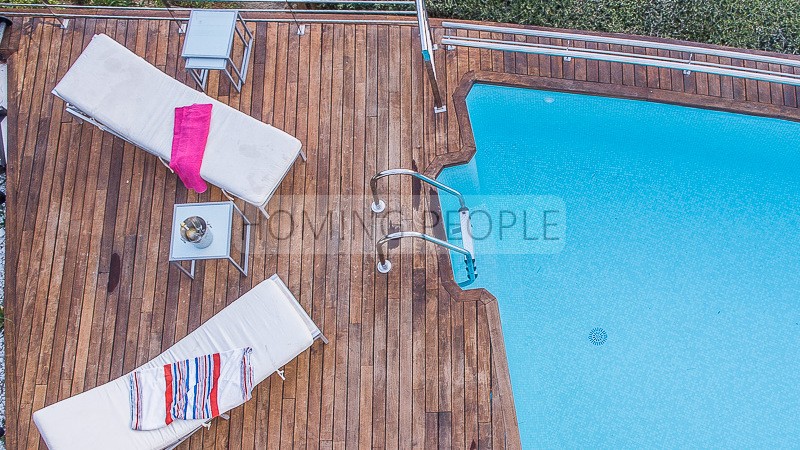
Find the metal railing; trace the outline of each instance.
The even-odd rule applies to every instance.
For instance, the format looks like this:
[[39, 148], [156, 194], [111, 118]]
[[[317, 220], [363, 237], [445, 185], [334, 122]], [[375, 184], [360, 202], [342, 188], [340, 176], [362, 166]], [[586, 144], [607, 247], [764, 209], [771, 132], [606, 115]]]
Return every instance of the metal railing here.
[[[193, 8], [179, 7], [171, 7], [121, 6], [81, 5], [38, 3], [23, 4], [19, 3], [0, 3], [0, 7], [16, 9], [37, 9], [41, 8], [48, 9], [79, 10], [148, 11], [159, 12], [163, 11], [180, 12], [190, 12]], [[307, 9], [306, 9], [288, 8], [254, 8], [240, 9], [241, 12], [280, 13], [328, 14], [383, 15], [416, 15], [415, 10], [380, 10], [376, 9], [368, 10]], [[361, 4], [365, 5], [386, 4], [401, 6], [414, 5], [414, 2], [386, 0], [366, 0], [358, 2], [346, 1], [332, 1], [314, 0], [301, 2], [305, 4], [311, 3], [318, 4]], [[30, 15], [30, 12], [13, 12], [14, 15]], [[294, 0], [284, 1], [288, 5], [300, 2]], [[255, 0], [244, 0], [237, 3], [247, 3]], [[3, 11], [4, 16], [8, 11]]]
[[[697, 72], [776, 83], [800, 86], [800, 74], [788, 73], [769, 69], [755, 67], [757, 63], [778, 65], [787, 67], [800, 68], [800, 60], [759, 54], [671, 43], [613, 37], [517, 28], [448, 22], [443, 22], [443, 27], [454, 30], [462, 30], [508, 34], [555, 39], [566, 41], [565, 45], [542, 44], [489, 38], [445, 35], [442, 40], [443, 45], [516, 52], [562, 57], [566, 60], [573, 58], [638, 65], [680, 70], [687, 75], [693, 72]], [[615, 50], [583, 47], [577, 48], [573, 45], [575, 41], [630, 47], [680, 52], [682, 57], [639, 54]], [[709, 56], [740, 61], [741, 65], [695, 59], [697, 55]], [[751, 62], [753, 67], [745, 66], [747, 62]]]
[[376, 243], [376, 250], [378, 254], [378, 272], [387, 273], [391, 270], [391, 263], [387, 260], [383, 251], [383, 245], [388, 241], [405, 237], [415, 237], [431, 242], [449, 249], [465, 256], [465, 263], [467, 268], [468, 280], [458, 284], [463, 287], [473, 282], [477, 276], [475, 261], [474, 241], [472, 235], [470, 213], [463, 195], [458, 191], [438, 181], [413, 170], [400, 168], [401, 169], [390, 169], [379, 172], [370, 179], [370, 186], [373, 199], [371, 210], [377, 214], [382, 213], [386, 207], [385, 202], [379, 198], [377, 190], [377, 183], [379, 179], [394, 175], [408, 175], [433, 186], [439, 190], [446, 192], [456, 197], [459, 202], [460, 233], [462, 237], [463, 248], [442, 240], [417, 232], [404, 232], [390, 233]]
[[385, 207], [385, 203], [378, 197], [377, 188], [377, 183], [379, 179], [394, 175], [409, 175], [457, 197], [459, 201], [461, 209], [468, 210], [466, 206], [464, 198], [462, 194], [456, 190], [436, 180], [410, 169], [399, 168], [397, 169], [389, 169], [379, 172], [370, 179], [370, 186], [373, 198], [373, 202], [371, 206], [372, 211], [376, 213], [382, 213]]
[[464, 287], [474, 282], [477, 277], [475, 265], [475, 260], [473, 254], [467, 250], [450, 243], [419, 232], [407, 231], [402, 231], [388, 234], [376, 242], [376, 249], [378, 257], [377, 270], [381, 273], [387, 273], [391, 270], [392, 266], [391, 262], [387, 259], [384, 248], [387, 243], [393, 240], [397, 240], [408, 237], [420, 239], [441, 246], [464, 256], [468, 278], [466, 281], [456, 283], [460, 286]]
[[434, 57], [434, 51], [438, 48], [433, 42], [427, 12], [425, 5], [424, 0], [416, 0], [416, 6], [417, 16], [423, 60], [430, 83], [434, 101], [434, 112], [438, 113], [446, 111], [446, 106], [439, 86]]
[[[247, 22], [284, 22], [296, 19], [306, 23], [344, 23], [402, 25], [415, 26], [418, 22], [408, 17], [416, 15], [415, 10], [367, 10], [309, 9], [294, 9], [290, 5], [295, 3], [333, 5], [345, 4], [376, 5], [413, 6], [414, 1], [396, 0], [363, 0], [354, 2], [334, 0], [313, 0], [300, 2], [296, 0], [284, 0], [288, 8], [244, 9], [239, 10]], [[191, 8], [177, 7], [156, 7], [134, 6], [130, 7], [69, 5], [39, 3], [31, 4], [0, 3], [0, 14], [7, 16], [17, 16], [47, 18], [54, 18], [60, 21], [76, 18], [147, 20], [170, 20], [182, 22], [188, 21]], [[319, 17], [333, 14], [364, 16], [364, 19], [344, 19], [336, 17], [329, 18]], [[253, 17], [254, 14], [284, 14], [291, 17]], [[383, 16], [374, 20], [369, 16]], [[204, 4], [217, 2], [197, 1]]]

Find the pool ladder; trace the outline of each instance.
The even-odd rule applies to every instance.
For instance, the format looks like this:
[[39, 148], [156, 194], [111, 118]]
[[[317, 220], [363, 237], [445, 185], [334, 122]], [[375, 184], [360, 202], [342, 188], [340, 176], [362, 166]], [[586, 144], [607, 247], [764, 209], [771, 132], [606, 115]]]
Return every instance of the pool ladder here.
[[462, 255], [466, 266], [467, 280], [458, 283], [462, 288], [474, 282], [477, 277], [475, 261], [474, 243], [471, 231], [470, 213], [462, 194], [456, 190], [436, 180], [409, 169], [398, 168], [385, 170], [378, 173], [371, 178], [370, 183], [373, 199], [371, 210], [376, 214], [382, 213], [386, 207], [385, 201], [379, 199], [377, 191], [377, 183], [379, 179], [393, 175], [409, 175], [457, 197], [460, 205], [459, 210], [460, 228], [463, 246], [461, 247], [426, 234], [412, 231], [401, 231], [387, 234], [376, 242], [377, 264], [377, 270], [381, 273], [387, 273], [392, 269], [392, 264], [387, 258], [385, 248], [388, 242], [405, 238], [415, 238], [430, 242]]

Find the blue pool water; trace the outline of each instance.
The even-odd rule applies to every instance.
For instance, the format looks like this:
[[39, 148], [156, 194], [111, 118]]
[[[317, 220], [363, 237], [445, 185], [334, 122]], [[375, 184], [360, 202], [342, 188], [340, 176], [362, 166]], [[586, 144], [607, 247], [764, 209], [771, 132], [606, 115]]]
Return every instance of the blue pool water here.
[[[800, 123], [648, 102], [475, 84], [467, 99], [478, 152], [469, 164], [446, 169], [438, 179], [467, 194], [469, 207], [483, 212], [473, 222], [479, 277], [471, 287], [485, 287], [498, 298], [521, 437], [525, 448], [587, 447], [752, 448], [798, 447], [800, 424]], [[464, 278], [463, 262], [453, 257], [457, 282]], [[458, 209], [454, 199], [441, 195], [444, 211]], [[449, 226], [450, 241], [459, 242], [456, 227]], [[528, 212], [526, 230], [519, 230], [523, 210]], [[499, 237], [501, 214], [505, 217], [503, 238]]]

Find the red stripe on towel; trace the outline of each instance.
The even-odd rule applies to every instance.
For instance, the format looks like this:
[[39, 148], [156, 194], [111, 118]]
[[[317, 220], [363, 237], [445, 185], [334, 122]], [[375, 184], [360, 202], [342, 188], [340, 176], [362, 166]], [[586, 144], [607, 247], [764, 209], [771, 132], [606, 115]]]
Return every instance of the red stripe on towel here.
[[218, 401], [218, 381], [220, 374], [221, 359], [219, 353], [213, 353], [213, 379], [211, 393], [211, 407], [212, 417], [216, 417], [219, 416]]
[[171, 412], [171, 408], [173, 392], [173, 388], [172, 383], [173, 379], [172, 375], [171, 364], [163, 365], [166, 384], [166, 393], [165, 397], [166, 403], [166, 414], [165, 421], [166, 425], [171, 424], [173, 420]]
[[138, 375], [135, 371], [131, 376], [134, 392], [134, 407], [133, 405], [134, 413], [134, 424], [133, 429], [139, 429], [139, 417], [140, 405], [141, 405], [139, 388], [138, 383]]

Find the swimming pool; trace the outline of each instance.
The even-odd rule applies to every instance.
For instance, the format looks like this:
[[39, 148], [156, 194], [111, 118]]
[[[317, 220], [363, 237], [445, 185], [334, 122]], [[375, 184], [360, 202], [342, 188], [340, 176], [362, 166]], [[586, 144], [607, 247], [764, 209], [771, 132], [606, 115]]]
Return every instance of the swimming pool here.
[[[795, 447], [800, 423], [800, 123], [650, 102], [477, 84], [466, 98], [478, 153], [468, 164], [445, 169], [437, 179], [463, 192], [471, 209], [483, 212], [473, 220], [478, 278], [471, 287], [484, 287], [497, 296], [523, 447]], [[504, 238], [497, 234], [503, 212], [537, 211], [534, 230], [513, 232], [508, 212]], [[442, 194], [442, 211], [456, 211], [458, 202]], [[464, 276], [463, 261], [452, 257], [457, 281]], [[448, 227], [448, 239], [458, 244], [457, 229]], [[543, 240], [548, 222], [553, 240]], [[556, 211], [543, 220], [543, 210]]]

